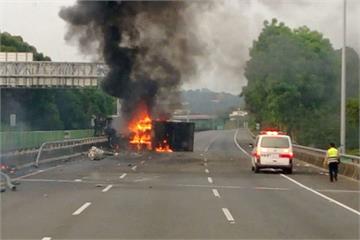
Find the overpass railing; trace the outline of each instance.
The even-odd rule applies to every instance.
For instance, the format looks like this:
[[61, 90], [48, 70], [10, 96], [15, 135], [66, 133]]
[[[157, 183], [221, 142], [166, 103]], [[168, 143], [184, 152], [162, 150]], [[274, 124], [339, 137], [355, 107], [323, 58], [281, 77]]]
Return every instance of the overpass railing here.
[[35, 61], [31, 62], [1, 62], [0, 67], [0, 88], [73, 88], [96, 87], [99, 85], [99, 81], [107, 75], [108, 67], [103, 63], [92, 63], [70, 62], [56, 62]]

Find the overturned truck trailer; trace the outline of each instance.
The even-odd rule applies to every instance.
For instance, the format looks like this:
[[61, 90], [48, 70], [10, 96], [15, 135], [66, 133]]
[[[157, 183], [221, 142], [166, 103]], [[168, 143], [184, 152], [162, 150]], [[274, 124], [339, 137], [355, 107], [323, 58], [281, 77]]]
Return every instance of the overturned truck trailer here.
[[167, 143], [172, 151], [193, 151], [194, 139], [194, 134], [195, 124], [191, 122], [182, 122], [160, 121], [152, 121], [152, 147], [161, 146], [165, 142]]

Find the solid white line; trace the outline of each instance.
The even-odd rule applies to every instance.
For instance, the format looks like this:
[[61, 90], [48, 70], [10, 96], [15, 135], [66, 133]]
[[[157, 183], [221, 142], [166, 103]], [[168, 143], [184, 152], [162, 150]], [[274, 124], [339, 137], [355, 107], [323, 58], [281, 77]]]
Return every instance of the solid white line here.
[[125, 173], [124, 173], [118, 178], [123, 179], [125, 178], [127, 174]]
[[235, 223], [235, 221], [229, 210], [226, 208], [222, 208], [222, 210], [225, 216], [230, 223]]
[[255, 187], [255, 189], [260, 190], [280, 190], [287, 191], [290, 189], [286, 188], [282, 188], [270, 187]]
[[333, 189], [317, 189], [318, 192], [325, 192], [340, 193], [358, 193], [359, 195], [360, 191], [358, 190], [349, 190]]
[[51, 240], [53, 238], [49, 237], [43, 237], [42, 240]]
[[131, 168], [133, 171], [136, 171], [137, 167], [136, 165]]
[[208, 177], [208, 181], [209, 183], [213, 183], [213, 181], [211, 177]]
[[81, 211], [82, 213], [85, 209], [91, 205], [91, 202], [87, 202], [84, 204], [78, 209], [74, 212], [73, 213], [72, 215], [77, 215], [81, 214]]
[[111, 189], [113, 185], [108, 185], [107, 187], [102, 190], [102, 192], [106, 192]]
[[205, 173], [208, 173], [209, 175], [209, 170], [207, 169], [205, 169]]
[[360, 212], [354, 209], [331, 198], [323, 194], [322, 194], [315, 190], [302, 184], [299, 182], [291, 178], [290, 177], [283, 174], [280, 174], [280, 176], [281, 176], [292, 182], [305, 189], [325, 199], [338, 205], [339, 206], [360, 216]]
[[52, 167], [45, 169], [39, 170], [35, 172], [30, 173], [26, 175], [21, 176], [14, 179], [15, 180], [23, 179], [27, 177], [32, 176], [48, 171], [61, 166], [63, 165], [59, 165], [57, 166]]
[[249, 157], [251, 157], [251, 155], [244, 150], [239, 144], [237, 141], [237, 138], [236, 140], [238, 133], [239, 129], [237, 129], [234, 135], [234, 142], [235, 144], [243, 153]]
[[208, 146], [204, 149], [205, 154], [207, 152], [208, 152], [209, 149], [213, 143], [214, 143], [218, 136], [217, 136], [213, 139], [212, 139]]
[[217, 189], [212, 189], [212, 191], [215, 197], [221, 198], [220, 197], [220, 195]]

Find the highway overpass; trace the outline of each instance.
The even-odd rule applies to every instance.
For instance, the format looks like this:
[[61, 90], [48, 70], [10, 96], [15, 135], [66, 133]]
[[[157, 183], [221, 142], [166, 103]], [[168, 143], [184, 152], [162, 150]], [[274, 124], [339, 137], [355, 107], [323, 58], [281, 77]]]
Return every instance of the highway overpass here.
[[71, 62], [41, 62], [43, 61], [17, 62], [0, 62], [0, 88], [80, 88], [97, 87], [102, 79], [106, 74], [108, 70], [107, 66], [103, 63], [93, 63]]

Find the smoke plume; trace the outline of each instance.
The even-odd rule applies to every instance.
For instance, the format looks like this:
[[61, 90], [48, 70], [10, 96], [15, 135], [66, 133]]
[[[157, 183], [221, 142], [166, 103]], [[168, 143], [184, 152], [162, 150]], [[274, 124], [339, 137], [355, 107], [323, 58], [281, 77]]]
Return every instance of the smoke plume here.
[[182, 81], [186, 81], [196, 73], [195, 55], [201, 55], [203, 50], [195, 34], [186, 27], [191, 23], [190, 3], [183, 1], [158, 2], [148, 1], [78, 1], [74, 6], [62, 8], [58, 15], [70, 25], [66, 36], [67, 40], [77, 39], [82, 52], [86, 54], [93, 54], [95, 49], [100, 54], [110, 70], [103, 82], [103, 89], [111, 95], [122, 99], [122, 110], [126, 117], [131, 118], [138, 104], [146, 104], [148, 109], [155, 115], [168, 111], [167, 107], [176, 105], [178, 100], [176, 92]]

